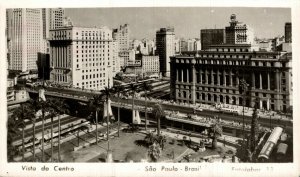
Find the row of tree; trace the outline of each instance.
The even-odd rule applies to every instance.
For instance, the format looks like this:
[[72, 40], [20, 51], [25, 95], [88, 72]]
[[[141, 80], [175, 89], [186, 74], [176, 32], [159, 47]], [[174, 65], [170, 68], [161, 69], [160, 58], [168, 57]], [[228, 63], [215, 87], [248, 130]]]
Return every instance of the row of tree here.
[[[58, 157], [58, 161], [60, 161], [60, 114], [67, 113], [70, 111], [67, 105], [64, 100], [58, 99], [50, 99], [44, 100], [39, 98], [21, 104], [21, 109], [14, 109], [12, 116], [8, 120], [7, 125], [8, 135], [7, 144], [8, 160], [13, 162], [13, 158], [17, 155], [22, 154], [22, 160], [25, 160], [24, 153], [25, 155], [25, 133], [26, 121], [32, 123], [32, 144], [33, 161], [37, 161], [35, 152], [36, 140], [36, 122], [38, 118], [41, 118], [42, 124], [42, 136], [41, 140], [42, 152], [42, 157], [41, 161], [45, 160], [44, 153], [44, 128], [45, 116], [46, 114], [51, 117], [51, 161], [55, 160], [53, 159], [53, 126], [55, 126], [53, 123], [53, 118], [58, 115]], [[89, 105], [95, 113], [96, 123], [96, 143], [98, 143], [98, 116], [100, 111], [103, 104], [106, 103], [108, 108], [109, 107], [108, 103], [110, 99], [111, 95], [116, 94], [117, 97], [120, 98], [121, 94], [131, 93], [132, 97], [132, 108], [134, 111], [134, 101], [136, 93], [141, 90], [145, 91], [145, 100], [146, 104], [145, 107], [146, 115], [145, 128], [147, 131], [147, 94], [152, 88], [149, 83], [143, 83], [141, 87], [138, 87], [138, 85], [132, 83], [129, 88], [131, 90], [127, 91], [125, 90], [124, 86], [120, 85], [110, 88], [106, 87], [100, 94], [94, 95], [92, 99], [89, 101]], [[20, 128], [22, 133], [22, 146], [21, 153], [17, 147], [13, 146], [13, 142], [20, 133]], [[106, 119], [107, 130], [108, 150], [109, 152], [109, 123], [110, 121], [109, 116]], [[118, 107], [118, 132], [118, 136], [120, 136], [120, 107]], [[41, 113], [41, 116], [38, 116], [38, 113]], [[107, 109], [107, 116], [109, 114]], [[103, 121], [105, 118], [103, 116]]]
[[[8, 148], [7, 147], [8, 156], [8, 160], [13, 162], [13, 157], [21, 153], [23, 162], [25, 159], [25, 132], [26, 122], [32, 123], [32, 137], [31, 139], [32, 143], [32, 147], [33, 161], [36, 161], [36, 152], [35, 152], [37, 140], [36, 135], [36, 125], [37, 119], [41, 119], [42, 123], [42, 139], [41, 137], [42, 154], [41, 161], [45, 161], [44, 142], [45, 137], [44, 129], [46, 114], [51, 118], [51, 161], [54, 161], [53, 154], [53, 120], [55, 116], [58, 116], [58, 124], [57, 126], [59, 131], [58, 134], [58, 159], [60, 162], [60, 115], [68, 112], [67, 107], [63, 100], [53, 99], [44, 100], [40, 99], [36, 99], [34, 100], [30, 100], [26, 103], [22, 103], [20, 109], [14, 109], [12, 116], [8, 118], [7, 126], [8, 134], [7, 142]], [[19, 136], [20, 130], [21, 128], [22, 140], [22, 145], [21, 151], [20, 153], [19, 148], [13, 145], [13, 143]]]

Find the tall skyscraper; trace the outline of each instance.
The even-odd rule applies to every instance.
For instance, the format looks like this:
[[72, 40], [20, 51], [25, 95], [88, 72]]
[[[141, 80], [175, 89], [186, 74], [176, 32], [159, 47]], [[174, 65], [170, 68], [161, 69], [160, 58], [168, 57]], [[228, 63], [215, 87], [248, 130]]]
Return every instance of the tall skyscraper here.
[[49, 37], [49, 30], [52, 29], [56, 29], [60, 27], [64, 26], [64, 21], [65, 17], [64, 13], [64, 9], [60, 8], [44, 8], [43, 10], [42, 8], [43, 22], [43, 38], [46, 39]]
[[253, 31], [248, 25], [244, 24], [241, 22], [237, 21], [235, 13], [230, 16], [230, 26], [229, 26], [225, 28], [226, 38], [226, 43], [229, 44], [253, 44], [254, 42], [254, 36]]
[[292, 24], [290, 23], [285, 23], [285, 42], [287, 43], [291, 43], [292, 41]]
[[112, 74], [113, 56], [113, 48], [112, 31], [106, 27], [100, 28], [92, 28], [74, 27], [66, 27], [50, 30], [50, 68], [51, 66], [50, 80], [70, 86], [87, 89], [93, 89], [100, 90], [109, 85], [113, 86]]
[[119, 51], [118, 42], [114, 40], [113, 39], [112, 45], [113, 55], [112, 68], [113, 78], [120, 70], [120, 62]]
[[119, 25], [121, 26], [117, 29], [113, 29], [113, 37], [118, 43], [120, 53], [121, 52], [129, 50], [130, 34], [129, 24], [125, 24], [123, 25]]
[[165, 77], [169, 77], [170, 75], [170, 57], [175, 55], [175, 45], [174, 47], [175, 40], [174, 42], [175, 38], [174, 28], [162, 28], [156, 32], [156, 54], [159, 55], [160, 69], [161, 74]]
[[17, 70], [25, 72], [31, 70], [37, 70], [37, 65], [36, 63], [38, 58], [37, 53], [43, 50], [42, 47], [43, 32], [42, 13], [42, 9], [24, 8], [18, 8], [14, 9], [7, 9], [10, 11], [8, 19], [12, 20], [8, 25], [10, 33], [10, 45], [11, 47], [9, 52], [10, 54], [10, 59], [9, 70]]
[[201, 45], [201, 49], [204, 50], [208, 49], [210, 45], [217, 45], [225, 43], [225, 30], [223, 29], [201, 29], [200, 33]]
[[45, 53], [49, 53], [49, 42], [47, 41], [49, 37], [49, 30], [51, 29], [55, 29], [60, 28], [64, 26], [68, 26], [66, 24], [66, 18], [64, 14], [64, 9], [60, 8], [46, 8], [42, 9], [43, 28], [43, 49], [45, 49], [41, 52]]

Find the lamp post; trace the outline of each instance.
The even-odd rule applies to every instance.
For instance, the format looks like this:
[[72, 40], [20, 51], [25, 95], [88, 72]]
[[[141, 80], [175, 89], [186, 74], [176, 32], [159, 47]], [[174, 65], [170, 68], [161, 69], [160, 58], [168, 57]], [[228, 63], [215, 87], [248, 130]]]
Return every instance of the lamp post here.
[[244, 144], [245, 136], [245, 120], [244, 122], [245, 114], [244, 116], [245, 108], [245, 101], [247, 89], [248, 85], [244, 78], [240, 81], [239, 90], [242, 95], [243, 93], [243, 99], [242, 104], [243, 108], [242, 112], [243, 112], [242, 116], [243, 120], [243, 129], [242, 127], [243, 135], [243, 142]]
[[271, 114], [270, 116], [269, 121], [270, 131], [272, 129], [271, 124]]

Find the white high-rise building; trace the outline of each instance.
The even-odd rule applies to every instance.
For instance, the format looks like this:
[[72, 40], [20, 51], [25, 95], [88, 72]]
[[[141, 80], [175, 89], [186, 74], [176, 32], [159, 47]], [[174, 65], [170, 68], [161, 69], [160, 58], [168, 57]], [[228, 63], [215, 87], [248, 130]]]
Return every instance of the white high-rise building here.
[[43, 10], [42, 8], [43, 22], [43, 38], [46, 39], [49, 37], [49, 30], [54, 29], [60, 28], [60, 27], [64, 26], [65, 15], [64, 14], [64, 9], [60, 8], [44, 8]]
[[[68, 26], [66, 24], [66, 19], [63, 8], [46, 8], [42, 9], [43, 27], [43, 45], [44, 51], [41, 52], [45, 53], [49, 53], [49, 42], [47, 41], [49, 38], [49, 30], [51, 29], [55, 29], [60, 28], [64, 26]], [[70, 19], [69, 20], [70, 22]]]
[[113, 37], [117, 42], [118, 40], [119, 50], [121, 52], [126, 51], [130, 49], [130, 33], [129, 24], [125, 24], [123, 25], [119, 25], [121, 26], [117, 29], [114, 29], [113, 32]]
[[70, 27], [64, 27], [56, 29], [50, 30], [50, 68], [51, 66], [50, 80], [59, 83], [74, 87], [87, 89], [100, 90], [107, 86], [113, 86], [112, 72], [113, 60], [113, 48], [112, 31], [106, 27], [100, 28]]
[[112, 43], [113, 57], [112, 69], [113, 77], [119, 72], [121, 68], [120, 67], [120, 62], [119, 51], [118, 42], [114, 40]]
[[37, 53], [43, 51], [43, 32], [42, 13], [42, 9], [24, 8], [18, 8], [14, 9], [8, 9], [9, 13], [7, 14], [11, 15], [9, 22], [8, 27], [11, 29], [8, 29], [9, 33], [10, 41], [10, 55], [9, 70], [18, 70], [23, 72], [31, 70], [37, 70]]

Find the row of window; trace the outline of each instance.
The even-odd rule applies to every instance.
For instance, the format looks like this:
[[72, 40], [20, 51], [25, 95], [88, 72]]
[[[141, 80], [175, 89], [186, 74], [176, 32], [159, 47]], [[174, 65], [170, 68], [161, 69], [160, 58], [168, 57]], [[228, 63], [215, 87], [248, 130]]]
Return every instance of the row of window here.
[[[97, 32], [93, 31], [94, 32], [88, 31], [82, 31], [81, 34], [81, 36], [101, 36], [105, 37], [106, 33], [104, 32], [103, 32], [95, 31]], [[77, 33], [76, 31], [76, 35], [79, 35], [78, 31]], [[109, 36], [109, 33], [107, 33], [107, 36]]]
[[97, 74], [83, 75], [82, 76], [82, 80], [86, 79], [90, 79], [99, 78], [100, 75], [100, 78], [103, 77], [105, 77], [105, 73], [101, 74], [103, 73], [98, 74], [97, 72]]
[[[227, 65], [231, 65], [244, 66], [242, 65], [247, 66], [255, 66], [274, 67], [274, 62], [264, 62], [254, 61], [256, 62], [250, 61], [234, 61], [218, 60], [210, 60], [202, 59], [200, 60], [196, 60], [196, 64], [212, 64]], [[283, 62], [283, 67], [285, 67], [285, 65]]]

